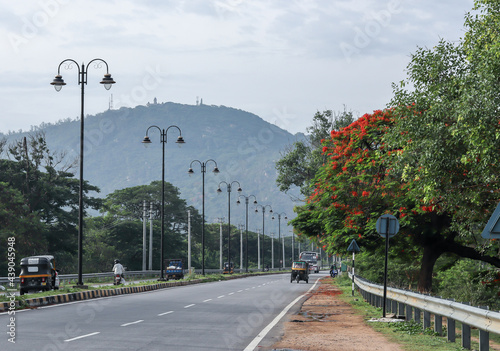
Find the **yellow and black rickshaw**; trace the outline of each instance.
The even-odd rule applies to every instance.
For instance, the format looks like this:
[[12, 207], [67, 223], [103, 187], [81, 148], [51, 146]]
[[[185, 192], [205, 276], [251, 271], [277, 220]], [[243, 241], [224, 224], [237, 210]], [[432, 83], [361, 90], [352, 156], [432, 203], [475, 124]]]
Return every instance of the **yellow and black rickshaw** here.
[[292, 282], [296, 280], [298, 284], [300, 280], [304, 280], [307, 284], [308, 283], [309, 275], [309, 266], [308, 262], [302, 261], [294, 261], [292, 264], [292, 270], [291, 275], [290, 282]]
[[22, 258], [20, 263], [21, 269], [19, 276], [20, 280], [20, 296], [30, 291], [34, 291], [55, 290], [59, 289], [59, 283], [58, 270], [56, 270], [55, 261], [54, 257], [50, 255], [43, 255], [39, 256], [34, 256]]
[[224, 265], [223, 274], [233, 274], [234, 272], [234, 264], [232, 261], [230, 264], [227, 262], [225, 262]]

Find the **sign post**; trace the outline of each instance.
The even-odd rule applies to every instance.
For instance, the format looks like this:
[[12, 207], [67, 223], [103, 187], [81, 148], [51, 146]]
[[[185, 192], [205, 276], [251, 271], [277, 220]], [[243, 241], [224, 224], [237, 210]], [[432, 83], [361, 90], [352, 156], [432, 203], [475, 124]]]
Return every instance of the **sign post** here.
[[353, 239], [348, 248], [347, 251], [351, 251], [352, 253], [352, 296], [354, 296], [354, 289], [355, 265], [355, 253], [360, 251], [360, 249], [355, 240]]
[[377, 231], [385, 240], [385, 259], [384, 282], [383, 305], [383, 317], [386, 318], [386, 309], [387, 287], [387, 282], [388, 260], [389, 238], [393, 237], [398, 233], [399, 229], [399, 224], [398, 220], [394, 215], [386, 214], [379, 217], [376, 223], [376, 227]]

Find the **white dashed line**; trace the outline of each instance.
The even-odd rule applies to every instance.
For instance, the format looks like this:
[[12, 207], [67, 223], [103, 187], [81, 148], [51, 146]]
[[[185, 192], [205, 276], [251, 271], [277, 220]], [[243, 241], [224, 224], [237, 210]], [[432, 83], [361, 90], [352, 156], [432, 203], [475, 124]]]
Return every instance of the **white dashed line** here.
[[221, 296], [216, 297], [219, 299], [225, 297], [225, 295], [221, 295]]
[[131, 325], [140, 323], [144, 321], [145, 320], [137, 320], [139, 321], [129, 322], [131, 323], [127, 323], [120, 325], [123, 327]]
[[237, 291], [238, 293], [243, 292], [243, 290], [239, 290]]
[[233, 295], [235, 293], [233, 292], [232, 292], [227, 295]]
[[69, 342], [80, 339], [91, 336], [99, 334], [101, 332], [96, 332], [92, 333], [80, 336], [70, 339], [63, 340], [66, 342]]
[[193, 306], [196, 304], [192, 304], [184, 306], [184, 308], [188, 308]]
[[204, 302], [208, 302], [212, 300], [213, 299], [208, 299], [206, 300], [202, 301]]
[[157, 315], [160, 316], [161, 316], [173, 313], [175, 311], [170, 311], [166, 312], [163, 313]]

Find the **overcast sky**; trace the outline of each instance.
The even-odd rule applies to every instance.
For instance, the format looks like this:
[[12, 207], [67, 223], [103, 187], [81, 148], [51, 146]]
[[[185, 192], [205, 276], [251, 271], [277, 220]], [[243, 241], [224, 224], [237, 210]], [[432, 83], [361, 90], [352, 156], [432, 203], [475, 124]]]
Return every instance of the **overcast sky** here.
[[85, 114], [95, 114], [108, 109], [112, 94], [114, 108], [131, 107], [153, 101], [195, 104], [198, 96], [204, 104], [223, 105], [248, 111], [293, 133], [305, 131], [316, 111], [330, 110], [341, 111], [344, 105], [358, 116], [385, 107], [392, 97], [391, 83], [403, 80], [410, 55], [418, 47], [433, 47], [441, 38], [456, 42], [464, 33], [464, 14], [472, 9], [473, 0], [246, 0], [146, 0], [138, 1], [56, 0], [22, 1], [0, 0], [0, 132], [26, 130], [43, 122], [56, 122], [61, 119], [78, 117], [80, 113], [80, 91], [76, 66], [72, 70], [60, 69], [67, 85], [57, 94], [50, 84], [56, 74], [60, 62], [67, 58], [86, 63], [95, 58], [101, 58], [108, 62], [110, 72], [117, 83], [107, 92], [99, 83], [105, 70], [91, 65], [88, 70], [88, 84], [85, 88]]

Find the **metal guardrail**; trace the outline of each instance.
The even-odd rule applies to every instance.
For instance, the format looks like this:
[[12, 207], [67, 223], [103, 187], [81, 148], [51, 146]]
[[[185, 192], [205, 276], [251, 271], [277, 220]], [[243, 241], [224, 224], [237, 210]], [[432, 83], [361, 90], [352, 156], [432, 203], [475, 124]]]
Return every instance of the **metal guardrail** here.
[[[479, 329], [479, 343], [480, 351], [489, 351], [489, 333], [500, 334], [500, 313], [477, 307], [473, 307], [469, 305], [449, 300], [442, 299], [423, 294], [387, 287], [387, 300], [386, 307], [388, 311], [400, 315], [405, 316], [406, 320], [414, 320], [420, 323], [421, 313], [423, 313], [423, 329], [427, 328], [431, 326], [430, 320], [431, 314], [434, 315], [434, 331], [442, 335], [442, 317], [446, 317], [448, 325], [447, 331], [448, 341], [455, 342], [455, 321], [462, 322], [462, 347], [466, 349], [471, 349], [471, 341], [470, 328], [473, 327]], [[383, 286], [377, 285], [355, 276], [354, 282], [360, 290], [364, 298], [373, 305], [377, 307], [383, 307]]]
[[[145, 271], [126, 271], [125, 274], [126, 277], [133, 277], [160, 276], [160, 270], [147, 270]], [[108, 277], [113, 277], [113, 272], [105, 272], [103, 273], [94, 273], [82, 274], [82, 280], [107, 278]], [[76, 281], [78, 278], [78, 274], [60, 274], [59, 278], [61, 282]], [[0, 285], [6, 286], [10, 285], [11, 279], [4, 277], [0, 277]], [[205, 269], [205, 273], [211, 274], [222, 273], [222, 269]], [[14, 286], [17, 289], [20, 282], [19, 277], [17, 277], [13, 280]], [[243, 269], [234, 269], [234, 273], [243, 273], [247, 270]], [[199, 269], [195, 269], [195, 274], [201, 274], [203, 270]], [[269, 271], [279, 271], [278, 267], [273, 269], [269, 269]], [[261, 270], [252, 269], [248, 271], [256, 272]], [[188, 274], [189, 270], [185, 269], [183, 273]], [[289, 269], [288, 267], [283, 270]]]

